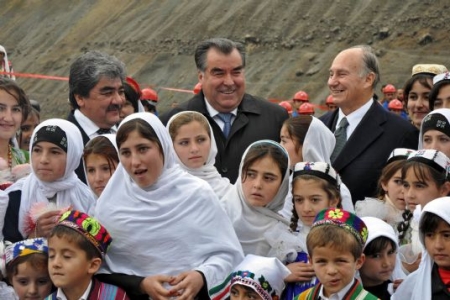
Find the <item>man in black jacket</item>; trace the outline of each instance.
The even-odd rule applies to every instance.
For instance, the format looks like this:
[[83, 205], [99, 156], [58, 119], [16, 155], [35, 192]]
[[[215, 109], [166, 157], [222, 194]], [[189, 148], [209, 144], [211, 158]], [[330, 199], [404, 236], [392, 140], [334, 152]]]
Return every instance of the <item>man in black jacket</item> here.
[[181, 111], [196, 111], [202, 113], [210, 122], [217, 143], [218, 151], [215, 165], [222, 176], [229, 178], [232, 183], [236, 181], [241, 158], [246, 148], [253, 142], [263, 139], [268, 139], [279, 141], [280, 130], [284, 121], [289, 117], [286, 110], [281, 107], [266, 100], [245, 93], [245, 65], [246, 61], [244, 45], [224, 38], [214, 38], [202, 42], [198, 46], [195, 53], [195, 60], [198, 71], [199, 81], [202, 85], [202, 91], [191, 99], [181, 104], [167, 113], [161, 116], [162, 123], [167, 123], [171, 116]]

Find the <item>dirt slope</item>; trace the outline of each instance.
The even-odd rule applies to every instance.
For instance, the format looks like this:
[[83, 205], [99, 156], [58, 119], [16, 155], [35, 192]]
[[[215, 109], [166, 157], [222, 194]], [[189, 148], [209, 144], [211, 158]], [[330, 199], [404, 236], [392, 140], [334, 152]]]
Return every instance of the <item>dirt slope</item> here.
[[[419, 63], [442, 63], [450, 67], [450, 57], [448, 26], [450, 19], [447, 13], [450, 5], [449, 1], [349, 0], [322, 1], [318, 0], [274, 0], [208, 1], [196, 0], [126, 1], [110, 0], [88, 1], [74, 1], [2, 0], [0, 6], [0, 44], [5, 46], [17, 72], [32, 73], [67, 77], [70, 63], [85, 50], [96, 49], [115, 55], [126, 63], [128, 72], [143, 86], [154, 86], [162, 99], [160, 109], [165, 110], [173, 100], [182, 101], [190, 98], [190, 94], [164, 90], [163, 86], [191, 90], [197, 81], [193, 52], [197, 43], [206, 38], [220, 36], [246, 42], [248, 52], [247, 81], [247, 92], [268, 98], [288, 99], [299, 89], [305, 89], [315, 103], [323, 102], [327, 94], [326, 81], [330, 64], [336, 53], [347, 47], [358, 44], [370, 44], [375, 48], [381, 61], [382, 83], [392, 83], [397, 86], [402, 85], [409, 76], [412, 65]], [[44, 117], [66, 115], [68, 89], [65, 81], [23, 78], [17, 80], [29, 95], [43, 103]]]

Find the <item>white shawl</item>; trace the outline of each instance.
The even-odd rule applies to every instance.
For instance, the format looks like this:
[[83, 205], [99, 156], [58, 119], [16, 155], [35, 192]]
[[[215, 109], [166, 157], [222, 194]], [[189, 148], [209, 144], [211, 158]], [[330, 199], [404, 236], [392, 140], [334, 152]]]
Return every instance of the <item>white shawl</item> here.
[[[8, 56], [6, 50], [3, 46], [0, 45], [0, 52], [3, 52], [4, 54], [3, 62], [2, 60], [0, 63], [0, 70], [1, 70], [3, 66], [4, 70], [3, 71], [8, 73], [11, 72], [9, 64]], [[0, 76], [5, 76], [8, 78], [15, 80], [15, 77], [16, 76], [7, 74], [8, 75], [1, 75], [0, 73]]]
[[140, 276], [163, 274], [176, 275], [181, 272], [194, 269], [202, 272], [206, 279], [208, 289], [222, 282], [243, 258], [242, 249], [230, 222], [221, 208], [216, 195], [207, 183], [185, 172], [176, 162], [172, 142], [166, 129], [157, 117], [150, 113], [136, 113], [124, 118], [118, 129], [132, 119], [141, 119], [148, 123], [154, 130], [162, 146], [164, 161], [162, 173], [155, 183], [144, 190], [133, 181], [120, 163], [97, 202], [95, 216], [107, 229], [114, 239], [105, 258], [106, 265], [102, 268], [101, 273], [121, 273]]
[[[431, 282], [432, 276], [432, 270], [434, 262], [425, 249], [422, 254], [422, 258], [418, 269], [414, 272], [410, 274], [398, 288], [391, 298], [393, 300], [398, 300], [409, 299], [414, 300], [431, 299], [432, 295], [432, 286]], [[425, 205], [422, 211], [421, 218], [423, 217], [424, 213], [429, 212], [434, 214], [440, 217], [448, 223], [450, 224], [450, 197], [442, 197], [434, 200]], [[424, 237], [423, 233], [419, 233], [421, 244], [425, 248]]]
[[[60, 119], [50, 119], [40, 123], [34, 130], [31, 139], [33, 142], [36, 132], [45, 126], [58, 126], [61, 130], [65, 132], [67, 139], [67, 156], [65, 170], [63, 177], [53, 182], [43, 182], [36, 177], [33, 168], [31, 174], [26, 177], [19, 180], [7, 189], [7, 193], [21, 189], [21, 203], [19, 213], [19, 230], [24, 237], [26, 235], [25, 228], [26, 224], [25, 219], [32, 205], [39, 202], [49, 203], [48, 198], [52, 197], [57, 193], [56, 204], [57, 208], [63, 208], [71, 206], [74, 209], [89, 213], [95, 204], [95, 198], [90, 190], [77, 176], [74, 171], [78, 166], [82, 157], [83, 147], [83, 142], [81, 134], [78, 128], [72, 123], [66, 120]], [[32, 151], [33, 143], [31, 141], [30, 145], [30, 158], [32, 158]], [[30, 159], [31, 166], [33, 164], [32, 159]]]
[[[334, 149], [336, 141], [334, 135], [318, 118], [312, 117], [311, 123], [305, 136], [304, 142], [302, 146], [302, 157], [304, 162], [325, 162], [331, 165], [330, 157]], [[341, 180], [340, 190], [343, 209], [350, 212], [354, 213], [354, 208], [350, 192], [346, 186]], [[292, 216], [293, 205], [292, 198], [292, 177], [291, 175], [289, 186], [289, 192], [285, 200], [284, 206], [280, 213], [288, 220], [290, 220]]]
[[[210, 185], [219, 198], [222, 198], [231, 186], [229, 179], [221, 176], [214, 165], [216, 156], [218, 151], [215, 139], [214, 134], [210, 125], [209, 125], [209, 129], [211, 142], [211, 146], [206, 163], [202, 166], [196, 169], [190, 168], [183, 164], [176, 154], [176, 160], [182, 168], [192, 175], [204, 180]], [[205, 121], [209, 123], [207, 119], [201, 114], [196, 112], [190, 111], [183, 111], [172, 116], [168, 122], [166, 127], [169, 128], [174, 119], [183, 114], [188, 113], [194, 113], [199, 115], [206, 120]]]
[[[450, 109], [446, 108], [441, 108], [432, 111], [426, 115], [438, 114], [437, 113], [442, 115], [446, 118], [449, 123], [450, 121]], [[421, 124], [419, 136], [418, 149], [419, 150], [423, 149], [423, 134], [424, 134], [423, 130], [423, 126], [424, 122], [421, 123]], [[426, 117], [425, 115], [425, 117], [424, 120]]]
[[288, 156], [287, 152], [282, 146], [275, 142], [270, 140], [262, 140], [253, 143], [247, 148], [243, 155], [240, 165], [239, 176], [235, 184], [221, 200], [222, 207], [224, 208], [232, 222], [237, 235], [244, 251], [245, 255], [250, 254], [263, 256], [267, 256], [271, 249], [270, 245], [264, 236], [264, 233], [281, 221], [287, 228], [288, 224], [287, 220], [277, 213], [282, 207], [288, 191], [289, 179], [289, 157], [287, 168], [280, 186], [274, 198], [269, 204], [264, 207], [254, 207], [248, 204], [245, 199], [242, 187], [242, 169], [245, 158], [250, 148], [256, 144], [265, 143], [269, 143], [278, 147]]

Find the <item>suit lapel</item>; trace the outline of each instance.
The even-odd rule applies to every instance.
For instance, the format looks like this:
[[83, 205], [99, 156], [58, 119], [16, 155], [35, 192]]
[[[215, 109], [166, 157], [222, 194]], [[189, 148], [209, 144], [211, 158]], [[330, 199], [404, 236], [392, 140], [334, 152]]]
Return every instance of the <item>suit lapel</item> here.
[[383, 112], [383, 108], [376, 102], [374, 102], [367, 113], [360, 122], [352, 134], [334, 163], [333, 166], [338, 172], [353, 161], [373, 143], [384, 131], [381, 125], [387, 120]]

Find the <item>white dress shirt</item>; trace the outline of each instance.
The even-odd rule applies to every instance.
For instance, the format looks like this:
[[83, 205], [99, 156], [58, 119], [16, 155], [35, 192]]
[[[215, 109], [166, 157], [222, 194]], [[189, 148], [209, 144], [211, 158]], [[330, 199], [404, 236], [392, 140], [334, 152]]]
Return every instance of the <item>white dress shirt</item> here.
[[324, 287], [322, 284], [319, 294], [319, 299], [324, 300], [339, 300], [344, 299], [344, 297], [346, 294], [350, 289], [353, 284], [355, 279], [354, 278], [351, 282], [337, 293], [329, 295], [331, 296], [329, 297], [325, 297], [323, 291]]
[[339, 127], [340, 122], [345, 116], [349, 124], [346, 131], [347, 140], [349, 139], [351, 135], [359, 124], [362, 119], [370, 108], [373, 103], [373, 98], [372, 98], [367, 101], [367, 103], [362, 106], [348, 115], [346, 117], [344, 114], [340, 108], [338, 114], [338, 119], [336, 124], [335, 132]]
[[[92, 285], [92, 280], [91, 280], [87, 288], [83, 294], [79, 299], [80, 300], [88, 300], [89, 295]], [[58, 288], [56, 298], [59, 300], [67, 300], [67, 298], [62, 289]]]
[[[76, 120], [89, 138], [92, 139], [100, 135], [97, 132], [100, 128], [91, 120], [86, 116], [78, 109], [76, 109], [74, 113], [74, 116]], [[117, 132], [117, 128], [118, 127], [114, 126], [111, 129], [111, 133], [115, 134]]]
[[[223, 132], [224, 126], [225, 125], [221, 118], [218, 116], [219, 112], [211, 106], [206, 98], [204, 98], [207, 110], [209, 114], [219, 126]], [[232, 125], [236, 117], [237, 113], [237, 108], [236, 108], [230, 112], [233, 115], [231, 119], [231, 125]]]

